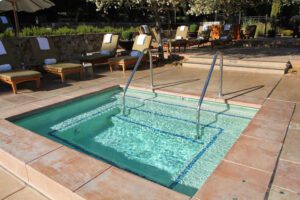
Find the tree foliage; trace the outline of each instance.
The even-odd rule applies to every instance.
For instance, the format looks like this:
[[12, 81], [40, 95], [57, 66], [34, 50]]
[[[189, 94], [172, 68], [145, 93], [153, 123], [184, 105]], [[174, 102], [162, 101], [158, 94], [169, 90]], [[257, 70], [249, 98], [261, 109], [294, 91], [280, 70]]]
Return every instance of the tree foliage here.
[[187, 3], [187, 1], [183, 0], [87, 0], [87, 1], [95, 3], [98, 11], [99, 11], [103, 10], [104, 12], [109, 8], [118, 8], [122, 7], [137, 8], [142, 8], [150, 10], [154, 10], [160, 12], [164, 11], [166, 9], [170, 8], [174, 8], [181, 5], [185, 3]]
[[249, 7], [263, 4], [267, 5], [274, 2], [278, 3], [281, 5], [285, 5], [300, 4], [300, 0], [86, 0], [95, 3], [98, 11], [102, 11], [106, 12], [108, 8], [118, 8], [122, 7], [137, 8], [142, 8], [147, 9], [152, 11], [163, 12], [167, 9], [171, 9], [183, 7], [188, 7], [188, 13], [192, 15], [196, 15], [213, 13], [217, 11], [221, 11], [225, 13], [231, 14], [242, 10]]

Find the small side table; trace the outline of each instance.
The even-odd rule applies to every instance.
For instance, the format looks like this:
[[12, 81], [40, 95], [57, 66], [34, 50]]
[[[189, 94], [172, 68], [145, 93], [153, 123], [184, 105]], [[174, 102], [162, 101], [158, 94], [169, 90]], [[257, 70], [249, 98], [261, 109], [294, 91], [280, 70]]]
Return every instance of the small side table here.
[[88, 76], [91, 78], [95, 77], [94, 76], [93, 67], [92, 63], [83, 63], [84, 73], [86, 79]]

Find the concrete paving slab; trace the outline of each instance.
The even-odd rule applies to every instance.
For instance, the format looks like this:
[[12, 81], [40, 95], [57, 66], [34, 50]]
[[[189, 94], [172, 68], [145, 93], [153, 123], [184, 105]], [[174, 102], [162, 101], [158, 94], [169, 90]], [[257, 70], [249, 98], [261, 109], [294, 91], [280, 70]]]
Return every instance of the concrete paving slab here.
[[273, 185], [291, 191], [295, 193], [300, 193], [300, 164], [291, 162], [289, 161], [282, 160], [280, 159], [275, 176], [274, 180]]
[[93, 200], [123, 200], [127, 199], [134, 200], [161, 200], [165, 199], [180, 200], [186, 200], [191, 199], [184, 195], [171, 190], [160, 186], [145, 179], [142, 179], [134, 175], [116, 168], [112, 167], [104, 173], [94, 179], [88, 183], [78, 190], [76, 192], [77, 195], [81, 196], [81, 198], [76, 198], [73, 200], [80, 200], [84, 199]]
[[279, 152], [283, 143], [273, 142], [245, 136], [242, 135], [237, 141], [231, 149], [224, 159], [232, 162], [240, 164], [260, 170], [271, 174], [273, 172]]
[[226, 162], [227, 161], [222, 161], [213, 174], [209, 178], [206, 182], [204, 186], [195, 194], [195, 197], [203, 200], [207, 199], [211, 200], [230, 199], [253, 199], [257, 200], [260, 199], [264, 199], [265, 193], [266, 192], [271, 175], [267, 173], [247, 167]]
[[281, 155], [281, 159], [287, 160], [288, 161], [295, 162], [300, 164], [300, 131], [296, 129], [289, 129], [288, 133], [287, 134]]
[[49, 200], [49, 199], [40, 193], [28, 186], [23, 189], [19, 191], [4, 199], [5, 200]]
[[275, 186], [273, 186], [270, 191], [269, 198], [267, 199], [272, 200], [299, 200], [300, 198], [300, 193], [298, 193], [298, 194]]
[[10, 174], [6, 171], [0, 166], [0, 199], [5, 199], [3, 198], [7, 197], [12, 194], [20, 190], [25, 187], [25, 184], [21, 181], [12, 175]]
[[274, 91], [270, 97], [271, 99], [275, 99], [287, 101], [296, 102], [300, 102], [300, 87], [299, 89], [300, 81], [300, 76], [284, 76], [279, 84]]
[[72, 192], [88, 182], [106, 170], [111, 166], [105, 163], [66, 147], [62, 147], [34, 161], [27, 166], [28, 177], [29, 179], [29, 183], [35, 187], [39, 188], [39, 190], [48, 196], [54, 199], [72, 199]]

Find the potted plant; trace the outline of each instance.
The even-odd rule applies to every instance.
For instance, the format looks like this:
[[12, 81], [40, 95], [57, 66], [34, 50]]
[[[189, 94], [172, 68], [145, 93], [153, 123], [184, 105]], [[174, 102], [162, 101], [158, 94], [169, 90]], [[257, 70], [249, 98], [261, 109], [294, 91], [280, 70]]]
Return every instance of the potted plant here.
[[130, 31], [123, 31], [121, 34], [121, 38], [119, 42], [119, 45], [124, 49], [129, 51], [132, 50], [132, 49], [134, 42], [132, 38], [133, 38], [133, 33]]

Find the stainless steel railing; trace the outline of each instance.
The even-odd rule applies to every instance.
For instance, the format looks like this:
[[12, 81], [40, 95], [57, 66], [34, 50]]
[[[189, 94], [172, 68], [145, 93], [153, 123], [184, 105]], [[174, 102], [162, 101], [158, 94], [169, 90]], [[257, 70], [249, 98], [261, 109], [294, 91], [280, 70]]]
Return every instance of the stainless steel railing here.
[[219, 51], [217, 51], [214, 56], [213, 59], [208, 75], [204, 86], [198, 103], [197, 110], [197, 133], [199, 133], [200, 121], [200, 112], [203, 101], [209, 84], [214, 68], [217, 60], [220, 55], [220, 69], [219, 80], [220, 78], [219, 85], [219, 97], [222, 97], [223, 95], [222, 91], [223, 89], [223, 53]]
[[153, 72], [153, 61], [151, 49], [144, 49], [141, 53], [137, 61], [129, 78], [124, 88], [123, 97], [123, 113], [125, 113], [125, 99], [128, 88], [129, 87], [136, 72], [138, 68], [139, 67], [143, 57], [145, 54], [145, 52], [147, 52], [149, 56], [150, 68], [150, 78], [151, 88], [152, 92], [154, 89]]

